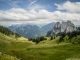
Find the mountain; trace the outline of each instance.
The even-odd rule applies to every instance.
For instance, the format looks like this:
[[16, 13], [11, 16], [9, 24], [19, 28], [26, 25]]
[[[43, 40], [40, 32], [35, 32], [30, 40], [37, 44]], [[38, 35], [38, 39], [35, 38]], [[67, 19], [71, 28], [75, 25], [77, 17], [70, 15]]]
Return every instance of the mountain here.
[[46, 35], [48, 31], [52, 30], [52, 29], [55, 24], [54, 22], [52, 23], [50, 23], [45, 25], [41, 27], [42, 31], [44, 34], [42, 35]]
[[58, 22], [54, 25], [53, 29], [47, 33], [47, 36], [52, 36], [59, 35], [64, 32], [64, 33], [73, 32], [71, 31], [76, 31], [77, 30], [75, 26], [71, 21], [66, 21], [68, 22], [61, 22], [63, 23]]
[[78, 30], [80, 30], [80, 27], [77, 27]]
[[12, 25], [7, 28], [11, 29], [13, 31], [17, 28], [19, 27], [29, 25], [27, 24], [14, 24], [16, 25]]
[[53, 22], [54, 23], [50, 23], [41, 27], [41, 28], [36, 25], [31, 25], [25, 24], [27, 25], [24, 24], [18, 25], [14, 25], [7, 27], [14, 32], [15, 32], [25, 37], [30, 38], [34, 38], [40, 36], [45, 36], [48, 31], [51, 30], [55, 23]]
[[39, 36], [40, 36], [40, 33], [41, 31], [39, 27], [35, 25], [28, 25], [24, 26], [20, 26], [16, 28], [13, 28], [16, 26], [11, 26], [8, 28], [15, 32], [25, 37], [32, 38]]

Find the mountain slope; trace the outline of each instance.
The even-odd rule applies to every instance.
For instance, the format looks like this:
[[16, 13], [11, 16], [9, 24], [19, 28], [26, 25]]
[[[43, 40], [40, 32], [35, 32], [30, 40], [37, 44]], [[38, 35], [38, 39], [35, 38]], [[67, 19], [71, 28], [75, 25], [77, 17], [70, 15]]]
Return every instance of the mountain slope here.
[[47, 32], [51, 30], [52, 30], [52, 29], [55, 24], [54, 22], [52, 23], [50, 23], [41, 27], [42, 31], [44, 34], [42, 34], [46, 36]]
[[54, 25], [54, 23], [50, 23], [50, 24], [45, 25], [42, 27], [41, 28], [35, 25], [14, 25], [7, 27], [14, 32], [15, 32], [25, 37], [30, 38], [34, 38], [40, 36], [45, 36], [48, 31], [51, 30]]
[[16, 51], [22, 50], [20, 51], [24, 50], [25, 47], [25, 50], [28, 46], [33, 45], [34, 45], [34, 43], [30, 41], [29, 41], [25, 38], [26, 39], [20, 38], [17, 39], [17, 40], [14, 38], [12, 38], [2, 33], [0, 33], [0, 60], [21, 60], [21, 57], [18, 58], [16, 55], [18, 54], [12, 54]]
[[50, 23], [41, 27], [41, 29], [44, 29], [42, 30], [48, 31], [52, 29], [55, 24], [54, 22], [52, 23]]
[[80, 30], [80, 27], [76, 28], [79, 30]]
[[39, 27], [35, 25], [34, 26], [30, 25], [25, 25], [27, 26], [21, 26], [14, 29], [12, 29], [9, 27], [11, 30], [25, 37], [32, 38], [36, 37], [41, 35], [41, 31]]
[[[57, 39], [58, 41], [60, 37], [59, 36], [52, 40], [50, 40], [50, 37], [45, 37], [48, 39], [43, 41], [42, 41], [38, 44], [36, 44], [32, 42], [27, 40], [23, 41], [22, 40], [24, 39], [20, 40], [20, 41], [10, 37], [2, 33], [0, 33], [0, 52], [2, 52], [2, 54], [0, 54], [0, 60], [1, 60], [2, 57], [2, 60], [6, 59], [6, 56], [9, 56], [7, 58], [8, 60], [12, 60], [13, 59], [14, 60], [14, 59], [15, 58], [15, 60], [17, 60], [21, 59], [19, 60], [61, 60], [72, 59], [70, 60], [74, 59], [72, 60], [76, 59], [80, 59], [80, 44], [74, 44], [62, 42], [58, 44], [56, 43]], [[15, 57], [13, 56], [17, 56]]]
[[15, 36], [13, 37], [17, 38], [22, 36], [18, 34], [13, 32], [9, 29], [5, 27], [1, 26], [0, 27], [0, 32], [8, 36]]
[[20, 56], [21, 60], [61, 60], [72, 59], [76, 58], [74, 59], [80, 59], [79, 55], [80, 57], [80, 50], [79, 52], [80, 48], [80, 45], [79, 44], [75, 44], [67, 43], [63, 42], [58, 44], [55, 42], [60, 38], [58, 37], [54, 38], [56, 39], [50, 40], [49, 36], [48, 39], [48, 40], [43, 41], [38, 44], [31, 45], [27, 47], [23, 47], [25, 48], [18, 50], [16, 50], [12, 53], [15, 55], [19, 58]]
[[51, 36], [60, 35], [61, 33], [65, 33], [72, 32], [77, 30], [75, 26], [71, 21], [66, 21], [68, 22], [61, 22], [63, 23], [58, 22], [56, 23], [52, 30], [47, 33], [47, 36]]

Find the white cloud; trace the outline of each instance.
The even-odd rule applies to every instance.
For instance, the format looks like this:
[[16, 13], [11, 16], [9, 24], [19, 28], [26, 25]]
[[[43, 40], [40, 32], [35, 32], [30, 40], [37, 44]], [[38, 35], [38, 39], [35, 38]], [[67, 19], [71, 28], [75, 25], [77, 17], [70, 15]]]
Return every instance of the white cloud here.
[[65, 10], [69, 12], [80, 12], [80, 2], [74, 2], [66, 1], [65, 3], [61, 4], [55, 4], [58, 8], [56, 9], [61, 10]]
[[32, 1], [29, 5], [30, 6], [36, 2], [38, 1], [36, 0]]
[[34, 5], [28, 7], [29, 10], [33, 10], [31, 9], [36, 10], [40, 10], [45, 8], [45, 6], [42, 6], [38, 4], [34, 4]]
[[22, 2], [21, 0], [12, 1], [14, 0], [7, 0], [9, 5], [13, 7], [21, 7], [17, 4], [19, 3], [23, 3]]
[[[48, 24], [46, 23], [61, 21], [59, 22], [64, 21], [71, 20], [73, 23], [77, 25], [80, 24], [80, 13], [77, 12], [80, 12], [80, 11], [76, 11], [74, 8], [73, 10], [65, 9], [68, 10], [65, 12], [58, 11], [60, 10], [64, 10], [64, 9], [60, 9], [59, 6], [66, 5], [64, 4], [69, 3], [74, 4], [70, 2], [66, 2], [62, 4], [58, 4], [58, 7], [59, 10], [53, 12], [50, 12], [44, 9], [41, 9], [37, 11], [34, 9], [27, 10], [20, 8], [13, 8], [9, 10], [3, 11], [0, 10], [0, 21], [1, 19], [0, 24], [4, 25], [8, 26], [6, 25], [17, 24], [27, 23], [38, 24]], [[75, 2], [74, 5], [77, 3], [78, 3], [80, 2]], [[70, 7], [75, 7], [73, 5]], [[69, 11], [70, 12], [66, 12], [68, 11]], [[64, 7], [66, 8], [66, 6]]]

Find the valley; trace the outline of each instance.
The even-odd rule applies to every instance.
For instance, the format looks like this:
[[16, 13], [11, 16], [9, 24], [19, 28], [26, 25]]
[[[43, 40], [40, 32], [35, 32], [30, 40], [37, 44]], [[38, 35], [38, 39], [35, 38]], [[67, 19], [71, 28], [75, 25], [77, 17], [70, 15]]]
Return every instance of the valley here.
[[[33, 42], [29, 41], [25, 38], [20, 39], [19, 37], [18, 40], [16, 40], [7, 36], [5, 37], [7, 38], [2, 37], [2, 34], [0, 34], [0, 52], [3, 54], [10, 55], [8, 56], [13, 56], [13, 59], [14, 60], [66, 60], [71, 59], [72, 60], [76, 59], [80, 60], [80, 44], [75, 44], [63, 42], [59, 43], [57, 43], [57, 40], [61, 37], [56, 37], [55, 39], [51, 40], [50, 41], [50, 37], [46, 37], [47, 39], [48, 40], [41, 41], [41, 42], [37, 44]], [[0, 57], [0, 60], [5, 60], [2, 58], [5, 58], [6, 60], [9, 59], [7, 60], [12, 60], [12, 58], [8, 57], [7, 57], [0, 55], [1, 59]], [[15, 56], [16, 58], [17, 59], [14, 58]]]
[[[56, 36], [52, 35], [54, 36], [48, 35], [49, 36], [44, 36], [33, 38], [26, 38], [18, 34], [13, 32], [9, 29], [5, 27], [1, 26], [0, 25], [1, 30], [0, 28], [0, 60], [80, 60], [80, 34], [79, 27], [77, 31], [75, 31], [68, 33], [66, 33], [62, 32], [64, 33], [58, 32], [62, 34], [61, 35], [57, 35], [56, 33]], [[50, 33], [54, 33], [54, 30], [55, 32], [59, 28], [58, 25], [57, 23], [57, 25], [55, 23], [54, 27], [56, 26], [56, 27], [57, 28], [53, 28], [53, 32]], [[74, 24], [70, 25], [71, 28], [70, 29], [73, 27], [74, 29], [73, 25]], [[69, 27], [69, 25], [67, 26]]]

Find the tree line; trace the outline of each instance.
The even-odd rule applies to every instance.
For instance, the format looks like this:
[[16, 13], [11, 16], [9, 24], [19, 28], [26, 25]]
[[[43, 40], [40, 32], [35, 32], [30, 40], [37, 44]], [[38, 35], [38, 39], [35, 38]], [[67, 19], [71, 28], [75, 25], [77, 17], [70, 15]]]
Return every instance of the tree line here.
[[35, 43], [37, 44], [42, 41], [45, 40], [47, 40], [47, 38], [43, 36], [39, 36], [41, 37], [31, 38], [28, 39], [28, 40], [33, 42], [37, 42]]
[[0, 25], [0, 32], [8, 36], [13, 35], [15, 35], [15, 38], [21, 37], [22, 36], [18, 34], [13, 32], [9, 29], [5, 27]]
[[61, 33], [60, 39], [57, 41], [60, 42], [64, 41], [64, 39], [67, 35], [69, 42], [72, 42], [72, 38], [75, 37], [74, 41], [78, 42], [79, 44], [80, 42], [80, 38], [76, 36], [80, 35], [80, 31], [79, 30], [75, 31], [66, 33]]

